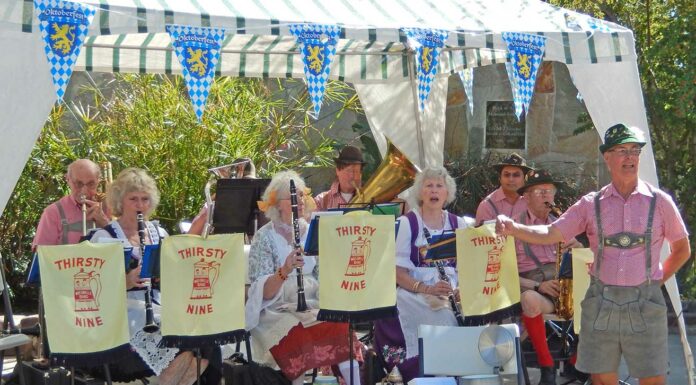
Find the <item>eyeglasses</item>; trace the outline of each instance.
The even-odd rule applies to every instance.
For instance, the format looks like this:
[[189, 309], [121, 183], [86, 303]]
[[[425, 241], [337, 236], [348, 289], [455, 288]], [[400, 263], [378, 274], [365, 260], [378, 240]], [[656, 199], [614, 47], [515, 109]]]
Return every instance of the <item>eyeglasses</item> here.
[[75, 181], [73, 180], [72, 182], [75, 186], [77, 189], [81, 189], [84, 187], [88, 188], [89, 189], [93, 189], [97, 187], [97, 182], [93, 181], [87, 182], [89, 183], [84, 183], [80, 181]]
[[517, 178], [522, 177], [522, 173], [520, 172], [503, 172], [502, 175], [503, 177], [510, 178]]
[[549, 195], [556, 195], [554, 194], [558, 191], [555, 189], [534, 189], [530, 191], [530, 192], [536, 196]]
[[613, 149], [608, 152], [612, 152], [617, 154], [623, 157], [634, 156], [638, 156], [641, 154], [642, 150], [641, 148], [622, 148], [618, 149]]

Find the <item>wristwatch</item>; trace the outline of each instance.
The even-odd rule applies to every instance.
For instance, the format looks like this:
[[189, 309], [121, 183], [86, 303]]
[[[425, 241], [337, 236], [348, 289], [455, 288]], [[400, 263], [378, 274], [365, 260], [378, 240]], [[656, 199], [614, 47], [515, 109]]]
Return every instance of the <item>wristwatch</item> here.
[[535, 282], [534, 286], [534, 290], [538, 292], [539, 292], [540, 284], [539, 282]]

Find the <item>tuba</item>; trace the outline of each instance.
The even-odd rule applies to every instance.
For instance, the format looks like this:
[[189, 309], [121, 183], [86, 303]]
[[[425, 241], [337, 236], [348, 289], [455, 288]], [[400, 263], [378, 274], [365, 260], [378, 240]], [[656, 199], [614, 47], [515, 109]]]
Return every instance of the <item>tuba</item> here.
[[[560, 317], [566, 320], [573, 318], [574, 311], [573, 300], [573, 278], [561, 274], [563, 263], [566, 256], [562, 250], [562, 243], [558, 242], [556, 249], [556, 273], [555, 278], [559, 283], [559, 296], [555, 299], [554, 303], [556, 310], [556, 314]], [[551, 203], [545, 201], [545, 203], [557, 217], [561, 215], [561, 212], [559, 208]], [[566, 255], [570, 258], [570, 254]]]
[[208, 169], [208, 171], [212, 174], [209, 179], [204, 188], [204, 190], [208, 212], [207, 219], [203, 229], [202, 235], [205, 239], [208, 234], [212, 232], [213, 228], [213, 216], [215, 203], [212, 197], [211, 190], [213, 184], [217, 182], [218, 179], [236, 179], [243, 178], [245, 169], [250, 160], [243, 160], [238, 162], [233, 163]]
[[420, 169], [409, 160], [391, 141], [387, 140], [387, 151], [382, 162], [374, 173], [361, 189], [357, 189], [355, 195], [348, 204], [352, 206], [360, 204], [375, 204], [388, 202], [395, 198], [401, 192], [413, 185], [416, 173], [420, 172]]

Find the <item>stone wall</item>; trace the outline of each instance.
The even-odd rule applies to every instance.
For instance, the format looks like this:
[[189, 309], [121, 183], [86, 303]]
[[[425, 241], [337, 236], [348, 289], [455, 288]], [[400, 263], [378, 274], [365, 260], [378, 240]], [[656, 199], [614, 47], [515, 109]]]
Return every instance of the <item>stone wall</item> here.
[[[598, 148], [601, 141], [593, 126], [589, 123], [589, 129], [582, 132], [576, 132], [588, 114], [583, 103], [577, 99], [578, 92], [571, 80], [565, 65], [555, 62], [545, 62], [538, 77], [535, 93], [525, 120], [526, 144], [524, 149], [515, 150], [527, 159], [533, 166], [546, 168], [576, 182], [576, 188], [583, 190], [596, 189], [598, 181], [604, 183], [608, 179]], [[458, 159], [468, 157], [482, 157], [491, 151], [502, 154], [507, 154], [513, 150], [485, 148], [487, 102], [492, 101], [512, 101], [512, 94], [504, 63], [475, 68], [473, 89], [474, 99], [473, 115], [468, 109], [468, 100], [458, 75], [451, 76], [449, 82], [446, 128], [446, 144], [445, 153], [449, 159]]]

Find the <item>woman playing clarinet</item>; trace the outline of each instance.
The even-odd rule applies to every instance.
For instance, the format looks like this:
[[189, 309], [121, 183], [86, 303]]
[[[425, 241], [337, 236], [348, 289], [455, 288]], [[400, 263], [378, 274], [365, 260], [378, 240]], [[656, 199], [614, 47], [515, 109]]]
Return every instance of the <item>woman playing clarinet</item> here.
[[456, 189], [455, 181], [443, 167], [432, 167], [424, 170], [416, 176], [413, 189], [415, 198], [411, 204], [412, 210], [399, 218], [399, 227], [396, 241], [397, 307], [399, 311], [399, 317], [383, 319], [375, 322], [375, 344], [381, 353], [388, 370], [392, 370], [397, 365], [405, 383], [419, 374], [417, 329], [420, 324], [452, 326], [460, 325], [463, 321], [456, 305], [458, 300], [456, 262], [454, 258], [441, 261], [429, 260], [418, 250], [432, 243], [445, 232], [473, 225], [474, 219], [459, 217], [449, 212], [443, 207], [454, 200]]
[[[113, 379], [120, 382], [127, 382], [155, 375], [159, 376], [159, 383], [165, 385], [191, 385], [196, 379], [196, 360], [191, 352], [181, 352], [177, 349], [159, 348], [157, 345], [161, 339], [159, 331], [147, 333], [146, 323], [159, 322], [159, 292], [148, 287], [150, 281], [140, 277], [142, 253], [145, 245], [159, 244], [162, 238], [167, 237], [167, 232], [154, 222], [146, 220], [159, 204], [160, 195], [154, 180], [144, 169], [128, 168], [121, 172], [109, 187], [107, 193], [107, 203], [111, 211], [117, 218], [103, 228], [96, 231], [91, 237], [91, 242], [121, 242], [126, 250], [131, 250], [131, 264], [127, 266], [126, 279], [129, 329], [131, 337], [132, 354], [125, 357], [110, 366]], [[220, 378], [221, 360], [219, 349], [212, 349], [203, 353], [202, 368], [210, 367], [204, 374], [205, 383], [217, 384]], [[153, 319], [146, 321], [146, 308], [152, 308]], [[146, 301], [148, 294], [152, 294], [150, 301]]]
[[[284, 171], [275, 175], [265, 191], [259, 206], [270, 221], [258, 230], [252, 242], [249, 257], [249, 279], [251, 283], [246, 309], [246, 328], [251, 331], [252, 353], [255, 361], [274, 367], [280, 367], [286, 377], [296, 384], [303, 384], [305, 370], [337, 364], [343, 378], [349, 378], [348, 324], [317, 322], [316, 315], [318, 308], [318, 266], [316, 257], [303, 255], [301, 246], [304, 242], [308, 225], [304, 218], [305, 200], [311, 198], [305, 194], [306, 186], [301, 177], [294, 171]], [[307, 311], [298, 311], [298, 298], [304, 294]], [[360, 384], [356, 363], [354, 371], [355, 384]], [[354, 357], [360, 357], [360, 349], [355, 349]], [[296, 199], [295, 211], [292, 205]], [[295, 187], [291, 193], [291, 183]]]

